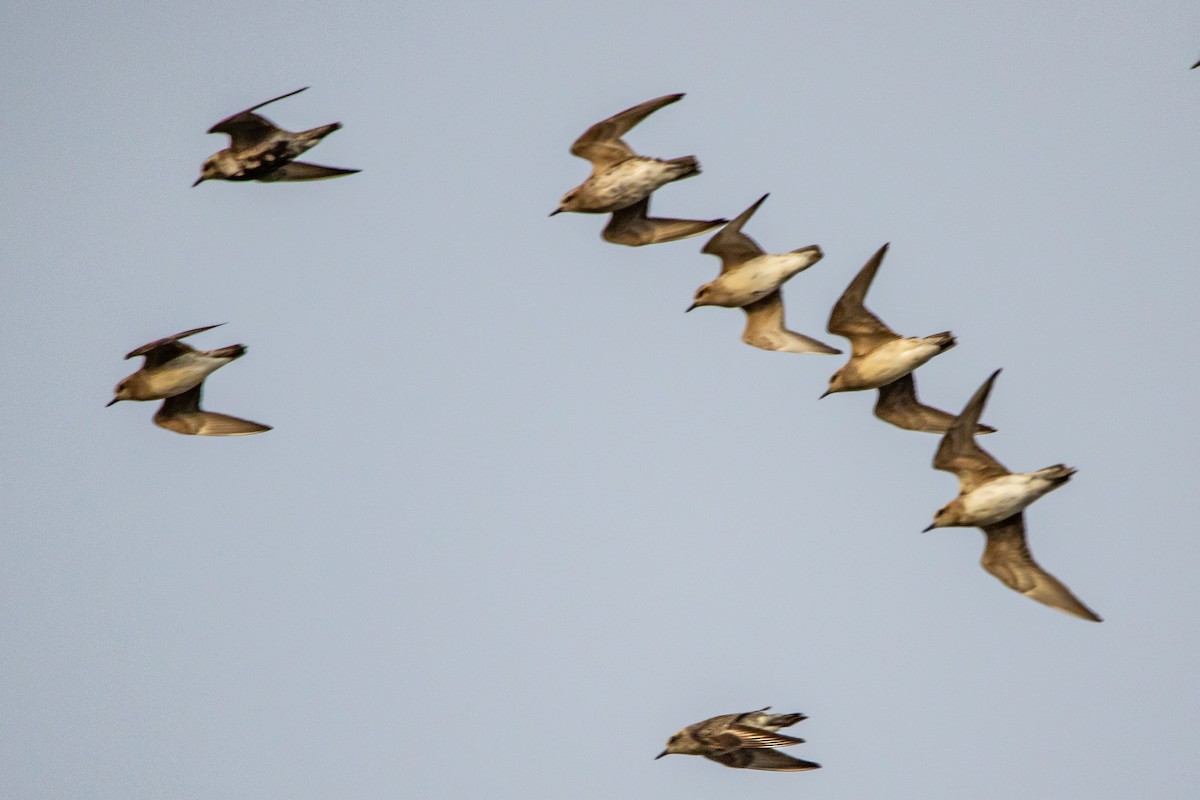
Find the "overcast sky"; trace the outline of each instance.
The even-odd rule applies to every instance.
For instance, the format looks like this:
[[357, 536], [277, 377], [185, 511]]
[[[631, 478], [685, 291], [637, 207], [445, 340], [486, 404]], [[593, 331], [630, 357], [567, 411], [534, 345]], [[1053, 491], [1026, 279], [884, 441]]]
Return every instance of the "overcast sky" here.
[[[1200, 8], [1190, 2], [808, 3], [683, 2], [49, 4], [12, 0], [0, 16], [5, 191], [0, 192], [6, 432], [1, 450], [0, 797], [156, 800], [377, 798], [951, 800], [1179, 800], [1200, 783], [1197, 488], [1196, 353], [1200, 83]], [[766, 191], [772, 195], [745, 230], [771, 252], [818, 243], [827, 256], [785, 288], [789, 325], [845, 349], [824, 327], [833, 301], [881, 243], [893, 243], [868, 305], [903, 335], [953, 330], [960, 345], [919, 370], [921, 398], [955, 413], [993, 369], [1004, 367], [983, 419], [1000, 429], [983, 444], [1019, 472], [1065, 461], [1079, 475], [1026, 513], [1034, 556], [1106, 620], [1093, 625], [1022, 598], [979, 569], [982, 534], [968, 528], [918, 534], [958, 486], [929, 465], [939, 437], [893, 429], [871, 416], [874, 392], [817, 398], [843, 357], [763, 352], [742, 344], [740, 311], [684, 308], [719, 268], [699, 239], [633, 249], [602, 242], [603, 216], [547, 215], [590, 169], [567, 148], [592, 122], [671, 91], [688, 93], [628, 135], [639, 153], [699, 157], [705, 172], [657, 192], [652, 211], [665, 217], [732, 217]], [[276, 426], [266, 435], [228, 439], [177, 436], [151, 424], [156, 403], [104, 405], [135, 364], [120, 356], [161, 335], [227, 321], [190, 341], [203, 349], [244, 342], [249, 352], [205, 383], [206, 407]], [[286, 129], [344, 122], [308, 159], [363, 173], [312, 184], [190, 184], [226, 139], [203, 132], [225, 115], [304, 85], [312, 89], [263, 110]], [[682, 756], [653, 761], [671, 732], [705, 717], [767, 706], [812, 717], [789, 732], [809, 740], [787, 752], [825, 766], [804, 774], [754, 773]]]

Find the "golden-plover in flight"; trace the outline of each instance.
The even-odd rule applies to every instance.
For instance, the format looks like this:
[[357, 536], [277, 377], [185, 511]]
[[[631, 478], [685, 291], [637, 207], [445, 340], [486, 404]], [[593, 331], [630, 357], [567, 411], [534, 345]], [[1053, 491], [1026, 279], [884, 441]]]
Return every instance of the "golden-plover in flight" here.
[[256, 180], [262, 182], [317, 180], [355, 173], [361, 170], [336, 168], [293, 160], [317, 144], [321, 139], [343, 126], [337, 122], [298, 132], [283, 130], [267, 119], [253, 112], [261, 107], [303, 91], [307, 86], [253, 106], [218, 123], [207, 132], [229, 134], [231, 146], [209, 157], [202, 165], [200, 177], [193, 183], [193, 187], [206, 180], [217, 179], [232, 181]]
[[[922, 337], [902, 337], [887, 326], [864, 305], [866, 295], [889, 247], [885, 243], [861, 269], [834, 306], [827, 325], [828, 332], [850, 339], [852, 346], [851, 359], [831, 377], [828, 390], [821, 397], [840, 392], [879, 389], [879, 395], [875, 408], [876, 417], [903, 429], [939, 433], [945, 432], [956, 418], [952, 414], [921, 404], [918, 399], [912, 371], [957, 343], [949, 331]], [[980, 433], [993, 432], [993, 428], [982, 424], [976, 430]]]
[[980, 527], [986, 535], [986, 544], [981, 563], [984, 569], [1012, 589], [1041, 603], [1087, 620], [1100, 622], [1101, 618], [1077, 599], [1067, 587], [1037, 564], [1027, 546], [1023, 510], [1040, 497], [1066, 483], [1077, 470], [1060, 464], [1029, 473], [1012, 473], [976, 443], [973, 437], [977, 422], [999, 371], [997, 369], [976, 392], [942, 439], [933, 462], [934, 469], [955, 473], [960, 481], [960, 495], [935, 513], [933, 523], [924, 530], [945, 527]]
[[635, 246], [672, 241], [696, 235], [726, 222], [722, 219], [706, 220], [685, 220], [648, 217], [648, 199], [653, 192], [667, 183], [700, 174], [699, 164], [694, 155], [665, 160], [638, 155], [621, 137], [651, 113], [682, 98], [684, 94], [672, 94], [644, 102], [593, 125], [572, 144], [571, 153], [592, 163], [594, 171], [585, 182], [567, 193], [550, 216], [563, 212], [594, 213], [612, 213], [613, 217], [602, 233], [604, 239], [613, 243]]
[[822, 254], [818, 247], [810, 246], [784, 254], [768, 254], [750, 237], [742, 232], [742, 228], [769, 195], [764, 195], [711, 238], [702, 249], [703, 253], [714, 255], [721, 259], [721, 276], [698, 290], [693, 308], [700, 305], [717, 305], [741, 307], [747, 318], [742, 340], [747, 344], [763, 349], [795, 353], [837, 354], [841, 351], [812, 338], [790, 330], [785, 325], [781, 283], [819, 260]]
[[144, 364], [139, 370], [122, 380], [115, 388], [115, 394], [108, 406], [123, 400], [149, 401], [156, 400], [164, 401], [152, 420], [159, 426], [181, 434], [216, 436], [231, 436], [252, 434], [271, 430], [270, 426], [214, 412], [203, 411], [200, 407], [201, 388], [206, 376], [246, 353], [245, 345], [238, 344], [207, 351], [194, 349], [179, 340], [219, 326], [211, 325], [186, 331], [144, 345], [128, 353], [125, 358], [144, 356]]
[[820, 764], [795, 758], [773, 749], [803, 743], [803, 739], [776, 733], [779, 729], [791, 726], [807, 717], [803, 714], [770, 714], [767, 707], [756, 711], [718, 716], [686, 727], [669, 738], [666, 749], [655, 759], [671, 754], [700, 755], [729, 767], [774, 771], [805, 771], [819, 768]]

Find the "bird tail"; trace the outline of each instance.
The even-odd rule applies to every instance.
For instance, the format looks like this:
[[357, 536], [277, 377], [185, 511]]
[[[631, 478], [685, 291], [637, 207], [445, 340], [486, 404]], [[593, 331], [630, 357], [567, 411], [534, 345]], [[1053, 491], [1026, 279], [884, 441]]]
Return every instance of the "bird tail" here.
[[673, 165], [676, 169], [674, 170], [675, 174], [674, 180], [678, 180], [700, 174], [701, 170], [698, 160], [695, 156], [689, 155], [668, 160], [666, 163]]
[[245, 354], [247, 349], [245, 345], [240, 344], [237, 344], [210, 351], [210, 356], [232, 360], [239, 358]]
[[1068, 481], [1075, 473], [1077, 469], [1059, 464], [1039, 470], [1034, 474], [1038, 477], [1049, 481], [1056, 487], [1061, 485]]
[[956, 346], [957, 342], [951, 331], [945, 331], [925, 337], [926, 341], [930, 341], [938, 346], [942, 352]]
[[328, 135], [340, 129], [343, 125], [339, 122], [336, 122], [300, 132], [296, 135], [300, 138], [318, 141]]

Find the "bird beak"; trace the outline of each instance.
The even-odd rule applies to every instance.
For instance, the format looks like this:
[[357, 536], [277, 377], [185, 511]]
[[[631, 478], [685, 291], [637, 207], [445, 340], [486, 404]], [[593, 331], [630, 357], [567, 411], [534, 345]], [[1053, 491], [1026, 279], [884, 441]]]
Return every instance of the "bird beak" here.
[[697, 303], [694, 303], [691, 305], [686, 309], [685, 308], [685, 313], [689, 312], [697, 307]]
[[109, 407], [118, 402], [119, 398], [114, 397], [113, 399], [108, 402], [105, 406], [105, 407]]
[[656, 756], [655, 756], [653, 760], [657, 760], [669, 754], [669, 750], [664, 750], [663, 752]]
[[207, 179], [202, 175], [202, 176], [197, 179], [192, 185], [192, 189], [193, 188], [197, 186], [205, 180]]
[[822, 399], [826, 397], [832, 393], [832, 390], [827, 390], [821, 395], [820, 395], [818, 399]]
[[920, 532], [924, 533], [928, 532], [932, 530], [936, 527], [934, 523], [931, 523], [931, 524]]
[[564, 210], [560, 207], [551, 212], [548, 216], [552, 217], [553, 216], [563, 211]]

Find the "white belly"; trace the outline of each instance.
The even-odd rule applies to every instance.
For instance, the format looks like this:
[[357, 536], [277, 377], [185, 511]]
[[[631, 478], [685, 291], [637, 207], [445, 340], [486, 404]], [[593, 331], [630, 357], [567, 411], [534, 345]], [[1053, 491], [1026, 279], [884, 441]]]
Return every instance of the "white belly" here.
[[716, 297], [722, 300], [719, 304], [731, 307], [740, 307], [756, 301], [776, 290], [790, 278], [819, 260], [819, 256], [813, 250], [800, 253], [770, 254], [756, 257], [721, 275], [713, 284], [718, 293]]
[[911, 372], [931, 359], [941, 351], [940, 347], [921, 338], [902, 338], [884, 344], [859, 359], [854, 372], [866, 388], [878, 388], [888, 384]]
[[586, 192], [590, 207], [602, 211], [616, 211], [638, 202], [659, 188], [675, 179], [680, 171], [678, 166], [654, 159], [634, 158], [623, 162], [587, 181]]
[[1049, 481], [1031, 474], [1010, 474], [985, 483], [962, 497], [963, 525], [982, 526], [997, 523], [1023, 510], [1055, 486]]

